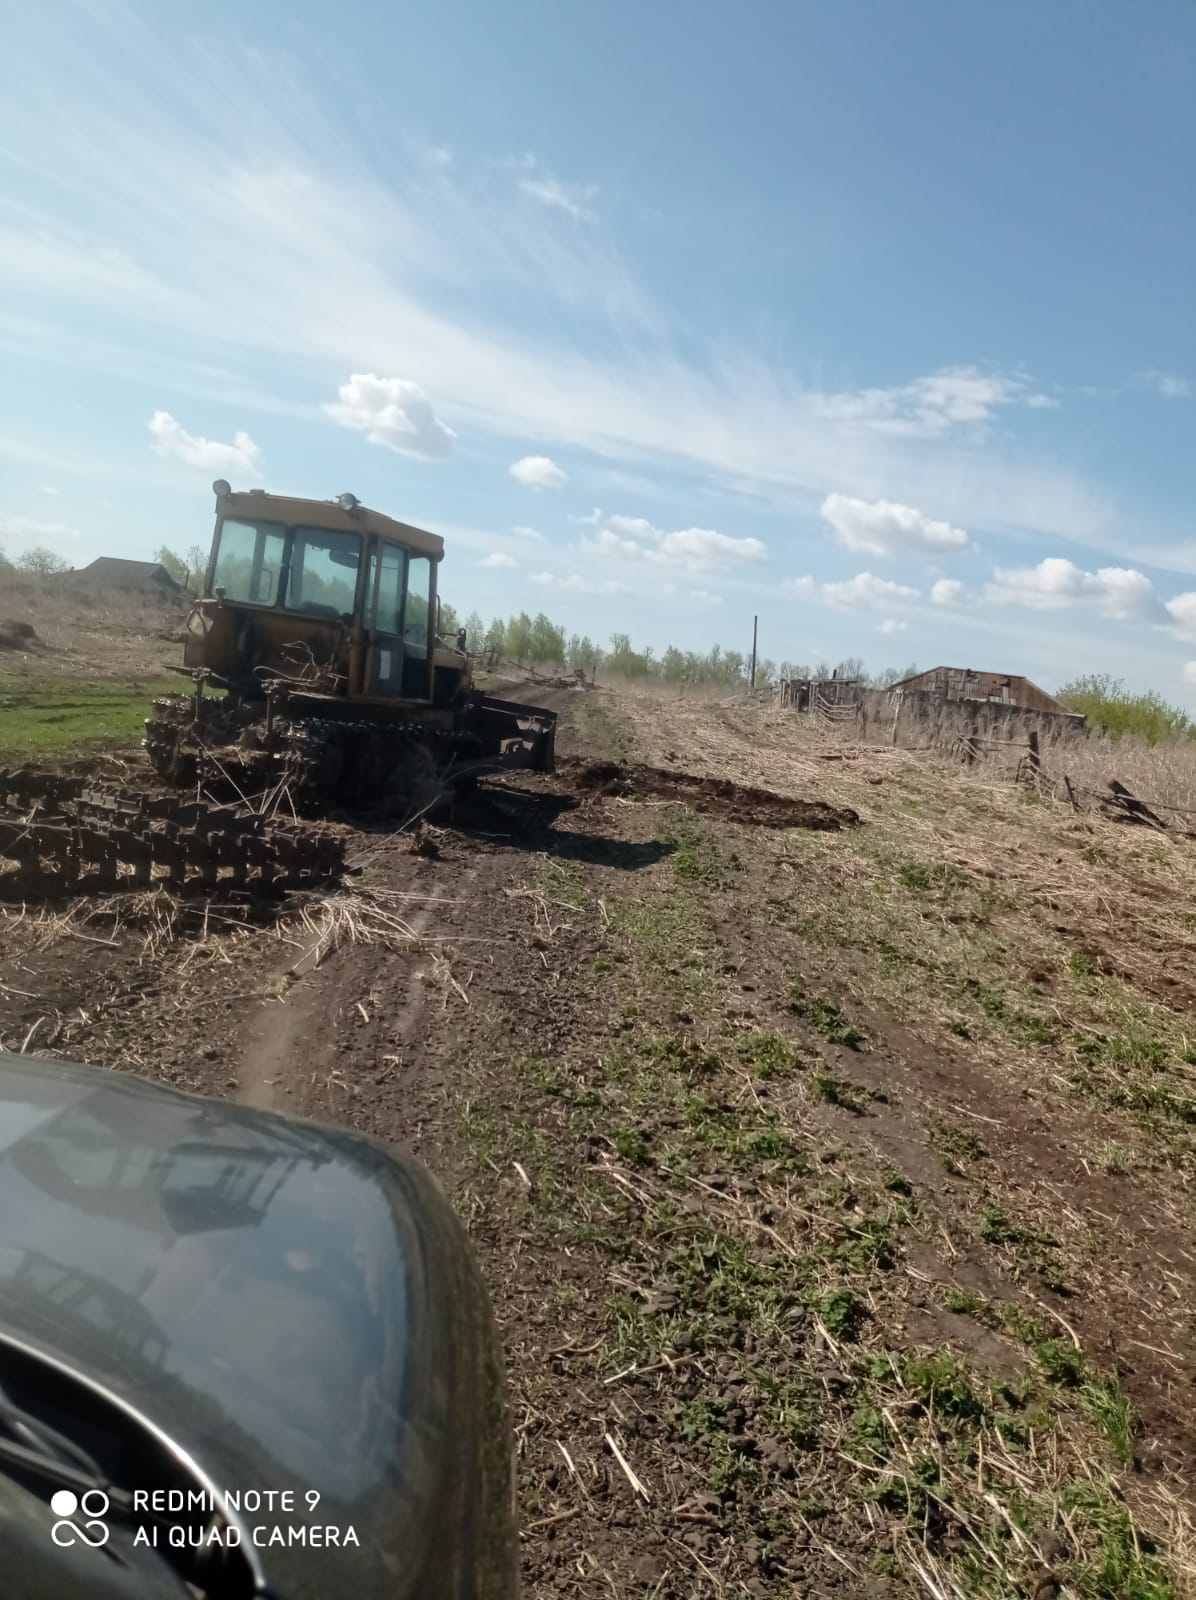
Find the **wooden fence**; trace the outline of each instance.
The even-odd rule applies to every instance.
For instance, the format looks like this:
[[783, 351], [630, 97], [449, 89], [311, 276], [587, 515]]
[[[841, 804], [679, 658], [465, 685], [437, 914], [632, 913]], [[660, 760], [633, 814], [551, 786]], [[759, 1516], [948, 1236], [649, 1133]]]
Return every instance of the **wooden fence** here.
[[[1195, 810], [1152, 799], [1144, 800], [1119, 779], [1110, 777], [1105, 788], [1099, 789], [1072, 778], [1066, 770], [1048, 771], [1043, 763], [1042, 743], [1037, 730], [1031, 730], [1025, 740], [985, 738], [972, 729], [959, 739], [958, 752], [965, 765], [970, 766], [983, 759], [988, 752], [1004, 752], [1017, 758], [1003, 770], [1016, 781], [1031, 784], [1040, 792], [1068, 801], [1075, 812], [1090, 808], [1116, 821], [1146, 826], [1173, 837], [1196, 838], [1196, 833], [1185, 819], [1196, 816]], [[1177, 820], [1168, 823], [1159, 812], [1167, 813]]]

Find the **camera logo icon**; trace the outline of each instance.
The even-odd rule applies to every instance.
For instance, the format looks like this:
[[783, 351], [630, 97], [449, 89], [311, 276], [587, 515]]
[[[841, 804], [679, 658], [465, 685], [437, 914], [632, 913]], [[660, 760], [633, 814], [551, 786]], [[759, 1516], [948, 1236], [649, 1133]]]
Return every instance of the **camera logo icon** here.
[[[110, 1530], [103, 1519], [108, 1513], [110, 1502], [108, 1495], [100, 1489], [87, 1490], [80, 1497], [68, 1489], [61, 1489], [52, 1494], [50, 1508], [58, 1520], [52, 1526], [51, 1535], [55, 1544], [65, 1549], [80, 1544], [94, 1548], [103, 1548], [110, 1536]], [[75, 1520], [77, 1516], [82, 1517], [82, 1521]]]

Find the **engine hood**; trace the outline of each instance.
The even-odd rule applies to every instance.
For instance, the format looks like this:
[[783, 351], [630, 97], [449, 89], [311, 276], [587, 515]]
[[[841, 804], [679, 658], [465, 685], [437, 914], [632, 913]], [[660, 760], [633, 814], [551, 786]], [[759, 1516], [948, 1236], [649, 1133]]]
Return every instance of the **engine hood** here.
[[[501, 1359], [484, 1290], [462, 1230], [438, 1185], [413, 1158], [347, 1132], [180, 1093], [128, 1074], [0, 1054], [0, 1337], [84, 1378], [159, 1431], [221, 1492], [292, 1491], [297, 1511], [241, 1511], [243, 1526], [285, 1529], [251, 1552], [259, 1591], [281, 1597], [508, 1599], [515, 1591], [510, 1462]], [[341, 1532], [335, 1541], [290, 1533], [303, 1525]]]

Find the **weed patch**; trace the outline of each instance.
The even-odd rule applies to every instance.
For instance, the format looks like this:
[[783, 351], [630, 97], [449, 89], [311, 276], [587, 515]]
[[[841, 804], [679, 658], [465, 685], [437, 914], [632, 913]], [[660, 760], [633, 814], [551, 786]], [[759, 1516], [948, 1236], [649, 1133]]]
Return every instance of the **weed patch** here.
[[793, 984], [790, 989], [788, 999], [789, 1009], [830, 1043], [858, 1051], [864, 1043], [866, 1035], [846, 1022], [838, 1006], [827, 999], [808, 996], [799, 984]]

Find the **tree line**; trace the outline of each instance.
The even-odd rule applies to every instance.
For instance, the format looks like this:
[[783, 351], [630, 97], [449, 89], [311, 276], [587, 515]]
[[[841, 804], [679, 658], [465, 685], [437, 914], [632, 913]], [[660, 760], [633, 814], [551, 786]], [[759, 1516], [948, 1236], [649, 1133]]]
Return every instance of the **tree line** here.
[[70, 570], [70, 564], [66, 559], [45, 547], [35, 546], [22, 552], [14, 559], [9, 559], [0, 548], [0, 571], [6, 570], [20, 572], [36, 576], [48, 576], [64, 573]]
[[1056, 698], [1070, 710], [1084, 714], [1090, 729], [1117, 738], [1128, 734], [1142, 738], [1152, 744], [1178, 739], [1196, 740], [1196, 725], [1183, 709], [1169, 704], [1153, 691], [1134, 695], [1128, 691], [1123, 681], [1108, 674], [1088, 674], [1068, 682], [1057, 691]]
[[[674, 686], [711, 685], [731, 689], [747, 687], [751, 677], [750, 653], [714, 646], [705, 651], [685, 651], [670, 645], [658, 654], [652, 645], [636, 649], [628, 633], [614, 632], [605, 648], [585, 635], [569, 634], [542, 612], [534, 617], [525, 612], [487, 622], [475, 610], [460, 624], [453, 608], [441, 603], [441, 634], [447, 638], [464, 626], [469, 651], [499, 657], [517, 665], [582, 673], [591, 680], [598, 673], [631, 681], [653, 680]], [[886, 687], [917, 671], [917, 666], [891, 667], [876, 675], [868, 674], [860, 658], [810, 664], [764, 657], [756, 662], [756, 687], [765, 689], [781, 678], [807, 678], [823, 681], [836, 677], [858, 678], [865, 687]]]

